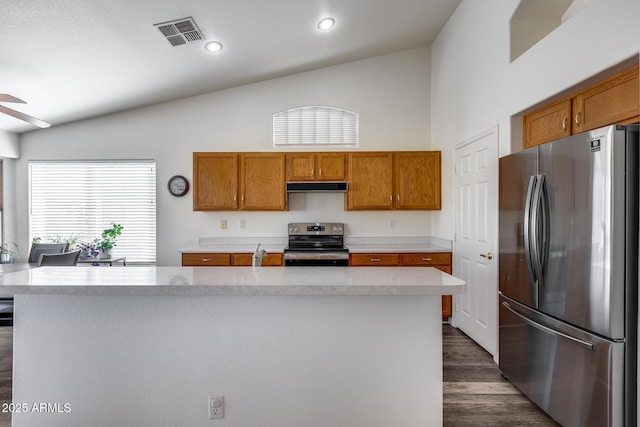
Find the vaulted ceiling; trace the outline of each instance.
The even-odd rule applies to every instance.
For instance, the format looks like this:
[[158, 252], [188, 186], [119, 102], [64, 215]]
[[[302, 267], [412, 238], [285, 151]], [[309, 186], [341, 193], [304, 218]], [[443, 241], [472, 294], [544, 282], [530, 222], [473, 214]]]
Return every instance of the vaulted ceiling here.
[[[26, 104], [0, 102], [4, 106], [39, 118], [55, 125], [223, 89], [258, 81], [430, 44], [459, 4], [460, 0], [122, 0], [97, 1], [77, 0], [3, 0], [0, 16], [0, 94], [8, 94], [24, 100]], [[154, 25], [191, 16], [202, 34], [202, 39], [173, 47]], [[33, 125], [0, 113], [0, 130], [21, 133], [38, 129]], [[318, 31], [317, 22], [326, 15], [335, 18], [336, 24], [331, 31]], [[207, 52], [203, 46], [210, 40], [220, 41], [224, 48], [218, 53]]]

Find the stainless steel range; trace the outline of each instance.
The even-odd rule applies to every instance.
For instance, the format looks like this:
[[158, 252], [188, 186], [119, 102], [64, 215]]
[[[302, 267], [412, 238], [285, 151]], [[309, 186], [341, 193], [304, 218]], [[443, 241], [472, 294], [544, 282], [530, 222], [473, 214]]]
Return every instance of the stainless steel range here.
[[290, 223], [288, 226], [288, 239], [289, 245], [284, 251], [284, 266], [348, 266], [349, 255], [348, 250], [344, 245], [344, 224], [340, 223]]

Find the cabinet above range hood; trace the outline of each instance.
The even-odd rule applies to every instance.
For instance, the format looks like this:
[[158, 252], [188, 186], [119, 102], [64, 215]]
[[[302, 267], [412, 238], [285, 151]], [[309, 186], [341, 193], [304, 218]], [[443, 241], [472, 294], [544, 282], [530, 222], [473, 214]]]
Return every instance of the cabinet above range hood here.
[[301, 192], [328, 192], [343, 193], [347, 191], [348, 186], [347, 182], [332, 182], [312, 181], [307, 182], [286, 182], [286, 191], [290, 193]]

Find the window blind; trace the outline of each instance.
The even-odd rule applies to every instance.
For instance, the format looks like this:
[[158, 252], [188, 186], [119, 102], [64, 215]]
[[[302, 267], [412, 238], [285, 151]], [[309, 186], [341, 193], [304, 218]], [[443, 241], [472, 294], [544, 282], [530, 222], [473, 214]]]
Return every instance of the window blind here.
[[289, 145], [311, 145], [315, 144], [353, 146], [358, 145], [358, 114], [344, 109], [322, 106], [305, 106], [274, 113], [273, 118], [273, 146]]
[[155, 161], [69, 161], [41, 162], [29, 162], [30, 196], [30, 210], [29, 227], [30, 239], [40, 237], [43, 241], [75, 237], [80, 241], [90, 242], [101, 236], [102, 230], [110, 227], [112, 223], [122, 224], [123, 229], [113, 250], [113, 256], [127, 256], [127, 263], [156, 263], [156, 192]]

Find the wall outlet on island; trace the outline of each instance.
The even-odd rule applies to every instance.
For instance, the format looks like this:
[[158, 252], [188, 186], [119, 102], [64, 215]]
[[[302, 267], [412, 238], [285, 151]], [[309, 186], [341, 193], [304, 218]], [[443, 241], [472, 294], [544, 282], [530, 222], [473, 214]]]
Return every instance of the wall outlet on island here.
[[220, 228], [220, 229], [225, 230], [227, 229], [227, 221], [226, 219], [222, 219], [219, 224]]
[[393, 229], [394, 228], [396, 227], [396, 221], [394, 220], [390, 220], [389, 223], [389, 228]]
[[239, 221], [239, 228], [241, 229], [245, 229], [245, 220], [243, 219]]
[[209, 395], [208, 398], [208, 407], [209, 411], [208, 416], [209, 419], [224, 419], [224, 395]]

